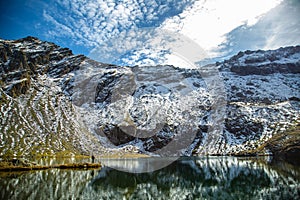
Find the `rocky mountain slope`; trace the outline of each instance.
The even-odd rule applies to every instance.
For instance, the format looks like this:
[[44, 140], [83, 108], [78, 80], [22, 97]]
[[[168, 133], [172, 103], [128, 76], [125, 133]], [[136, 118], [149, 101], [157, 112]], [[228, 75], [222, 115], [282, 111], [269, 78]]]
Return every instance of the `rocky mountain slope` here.
[[[0, 156], [59, 154], [97, 154], [135, 152], [149, 153], [163, 156], [201, 154], [225, 154], [272, 153], [281, 141], [277, 138], [283, 135], [289, 151], [298, 151], [299, 133], [297, 127], [300, 121], [300, 46], [282, 48], [271, 51], [249, 51], [241, 52], [228, 60], [196, 69], [182, 69], [171, 66], [125, 67], [100, 63], [80, 55], [73, 55], [70, 50], [32, 37], [12, 41], [0, 40], [0, 110], [0, 125]], [[292, 131], [293, 138], [288, 133], [293, 129], [298, 131]]]
[[64, 154], [81, 153], [87, 153], [101, 146], [96, 138], [90, 134], [80, 120], [73, 105], [68, 96], [64, 94], [58, 80], [55, 77], [62, 79], [85, 59], [83, 56], [74, 56], [69, 49], [61, 48], [51, 43], [39, 41], [37, 38], [28, 37], [17, 41], [1, 41], [1, 72], [1, 86], [0, 93], [1, 117], [0, 152], [1, 156], [24, 155], [35, 155], [54, 154], [60, 152]]

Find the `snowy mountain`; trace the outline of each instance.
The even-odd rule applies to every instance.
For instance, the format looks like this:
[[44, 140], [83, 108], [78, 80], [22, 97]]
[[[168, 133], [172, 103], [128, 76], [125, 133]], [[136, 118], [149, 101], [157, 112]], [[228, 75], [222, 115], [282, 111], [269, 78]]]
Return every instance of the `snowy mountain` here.
[[0, 83], [1, 89], [0, 110], [1, 108], [0, 156], [60, 154], [102, 154], [136, 152], [165, 156], [200, 154], [266, 154], [284, 151], [298, 151], [300, 112], [300, 46], [282, 48], [271, 51], [249, 51], [241, 52], [228, 60], [196, 69], [183, 69], [170, 66], [156, 66], [134, 67], [116, 66], [97, 62], [81, 55], [73, 55], [71, 51], [49, 42], [41, 41], [33, 36], [18, 40], [0, 40]]

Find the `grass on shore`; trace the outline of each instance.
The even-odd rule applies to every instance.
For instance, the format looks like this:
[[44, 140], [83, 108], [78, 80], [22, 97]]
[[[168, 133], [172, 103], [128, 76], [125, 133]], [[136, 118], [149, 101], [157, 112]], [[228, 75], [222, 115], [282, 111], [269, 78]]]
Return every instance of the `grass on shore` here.
[[113, 154], [102, 155], [99, 157], [95, 156], [98, 158], [113, 159], [121, 159], [136, 158], [146, 158], [150, 157], [149, 155], [137, 153], [126, 153], [118, 154], [120, 153], [117, 153]]
[[19, 171], [24, 171], [39, 170], [43, 170], [56, 168], [61, 169], [94, 169], [102, 167], [100, 163], [78, 163], [64, 164], [54, 165], [44, 166], [40, 165], [22, 166], [16, 166], [14, 165], [10, 162], [0, 162], [0, 171], [4, 172]]

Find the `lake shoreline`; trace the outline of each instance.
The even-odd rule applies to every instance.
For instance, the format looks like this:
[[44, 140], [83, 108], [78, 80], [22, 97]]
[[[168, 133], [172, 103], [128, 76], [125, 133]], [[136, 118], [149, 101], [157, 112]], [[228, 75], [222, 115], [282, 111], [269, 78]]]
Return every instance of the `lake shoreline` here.
[[10, 157], [0, 158], [0, 172], [7, 172], [30, 171], [38, 170], [57, 169], [98, 169], [102, 167], [102, 165], [99, 161], [100, 157], [102, 159], [117, 159], [140, 158], [144, 158], [151, 157], [145, 154], [130, 153], [126, 153], [124, 154], [118, 154], [100, 155], [102, 156], [95, 155], [94, 160], [93, 160], [91, 156], [84, 155], [66, 156], [47, 155], [39, 157], [37, 157], [37, 159], [42, 158], [63, 159], [70, 158], [78, 158], [85, 159], [85, 160], [89, 159], [92, 161], [65, 163], [61, 164], [49, 165], [41, 165], [36, 163], [32, 161], [29, 161], [33, 158], [28, 159], [25, 157], [20, 156], [18, 157]]
[[[91, 156], [84, 155], [66, 156], [60, 157], [62, 156], [57, 156], [53, 155], [38, 157], [39, 158], [50, 158], [55, 160], [64, 159], [76, 158], [80, 158], [83, 160], [79, 162], [74, 161], [74, 162], [67, 163], [45, 164], [38, 164], [29, 160], [33, 159], [27, 159], [23, 157], [4, 158], [0, 158], [0, 172], [16, 172], [41, 170], [54, 169], [98, 169], [102, 167], [101, 159], [136, 159], [151, 158], [152, 156], [144, 154], [134, 153], [128, 153], [124, 154], [95, 155], [94, 161]], [[231, 157], [249, 158], [272, 157], [272, 159], [283, 160], [290, 161], [286, 157], [277, 155], [247, 154], [225, 155], [221, 155], [218, 154], [214, 155], [203, 155], [199, 157], [222, 157], [226, 156]]]
[[1, 161], [0, 164], [0, 172], [7, 172], [26, 171], [42, 170], [53, 169], [98, 169], [102, 167], [102, 164], [100, 163], [90, 163], [86, 162], [80, 163], [60, 164], [54, 165], [36, 165], [38, 164], [28, 162], [24, 163], [24, 162], [17, 159], [15, 161], [21, 164], [15, 164], [15, 162], [11, 161]]

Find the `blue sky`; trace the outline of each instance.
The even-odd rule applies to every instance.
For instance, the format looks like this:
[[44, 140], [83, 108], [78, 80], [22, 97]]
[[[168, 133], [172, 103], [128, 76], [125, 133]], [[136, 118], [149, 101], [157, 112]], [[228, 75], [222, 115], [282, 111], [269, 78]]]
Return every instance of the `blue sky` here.
[[[178, 61], [170, 56], [165, 59], [154, 59], [163, 57], [162, 52], [169, 52], [169, 49], [163, 49], [163, 45], [168, 39], [160, 40], [164, 36], [171, 32], [185, 38], [185, 43], [192, 41], [193, 45], [198, 45], [206, 54], [198, 59], [208, 58], [223, 58], [234, 54], [241, 50], [252, 49], [274, 49], [279, 47], [300, 44], [300, 0], [212, 0], [208, 1], [204, 0], [91, 0], [87, 1], [77, 0], [11, 0], [5, 2], [1, 0], [1, 22], [0, 37], [4, 39], [17, 39], [31, 35], [57, 44], [72, 49], [75, 54], [83, 54], [99, 61], [128, 65], [143, 64], [174, 64]], [[188, 51], [187, 45], [178, 52]], [[157, 52], [152, 49], [159, 49], [163, 51]], [[146, 46], [150, 43], [155, 45]]]

